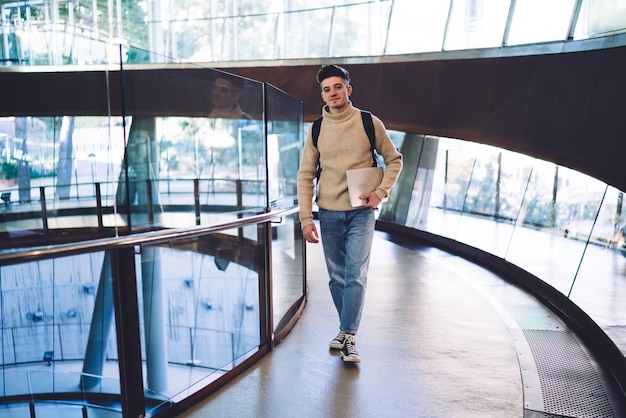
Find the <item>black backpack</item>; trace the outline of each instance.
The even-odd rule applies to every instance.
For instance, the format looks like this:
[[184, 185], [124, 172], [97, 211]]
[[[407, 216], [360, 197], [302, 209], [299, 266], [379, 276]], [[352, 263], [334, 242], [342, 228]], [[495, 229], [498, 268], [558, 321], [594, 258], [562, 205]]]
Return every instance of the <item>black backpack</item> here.
[[[372, 114], [368, 111], [361, 110], [361, 115], [365, 131], [369, 139], [370, 143], [370, 149], [372, 153], [372, 166], [377, 168], [378, 162], [376, 157], [375, 142], [375, 135], [373, 122], [372, 118]], [[320, 117], [314, 121], [312, 125], [312, 135], [313, 145], [317, 148], [318, 141], [323, 117]], [[321, 166], [320, 166], [317, 173], [317, 177], [319, 180], [319, 175], [321, 170]]]

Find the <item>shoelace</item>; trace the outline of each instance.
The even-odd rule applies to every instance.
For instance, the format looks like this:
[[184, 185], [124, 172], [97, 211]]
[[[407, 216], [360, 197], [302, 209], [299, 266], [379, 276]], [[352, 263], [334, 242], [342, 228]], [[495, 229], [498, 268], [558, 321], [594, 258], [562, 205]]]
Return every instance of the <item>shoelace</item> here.
[[356, 350], [356, 346], [354, 338], [352, 338], [348, 337], [347, 339], [346, 337], [345, 345], [346, 351], [348, 355], [358, 355], [357, 351]]

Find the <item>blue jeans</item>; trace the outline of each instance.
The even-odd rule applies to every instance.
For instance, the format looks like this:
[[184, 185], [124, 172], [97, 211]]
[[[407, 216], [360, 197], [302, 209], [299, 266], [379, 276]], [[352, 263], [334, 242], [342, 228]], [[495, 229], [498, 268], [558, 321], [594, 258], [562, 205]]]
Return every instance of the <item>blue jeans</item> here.
[[367, 274], [375, 225], [375, 214], [373, 209], [360, 209], [349, 211], [334, 211], [326, 210], [319, 208], [320, 231], [327, 268], [330, 279], [329, 286], [331, 295], [340, 318], [340, 330], [355, 334], [358, 330], [362, 312], [367, 282]]

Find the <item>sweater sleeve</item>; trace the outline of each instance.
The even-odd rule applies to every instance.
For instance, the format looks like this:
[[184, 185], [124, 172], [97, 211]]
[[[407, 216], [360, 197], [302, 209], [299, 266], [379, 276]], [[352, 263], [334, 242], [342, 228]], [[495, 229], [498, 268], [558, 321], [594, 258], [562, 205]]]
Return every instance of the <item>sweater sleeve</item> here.
[[298, 203], [300, 208], [300, 220], [302, 228], [313, 223], [313, 216], [312, 211], [314, 192], [314, 183], [317, 173], [319, 158], [319, 152], [313, 144], [312, 137], [311, 128], [309, 128], [301, 159], [297, 182]]
[[373, 115], [373, 120], [375, 129], [376, 141], [376, 150], [383, 158], [386, 167], [382, 181], [380, 185], [375, 191], [377, 195], [382, 201], [388, 198], [390, 190], [396, 183], [403, 166], [403, 161], [402, 154], [396, 148], [389, 137], [382, 121]]

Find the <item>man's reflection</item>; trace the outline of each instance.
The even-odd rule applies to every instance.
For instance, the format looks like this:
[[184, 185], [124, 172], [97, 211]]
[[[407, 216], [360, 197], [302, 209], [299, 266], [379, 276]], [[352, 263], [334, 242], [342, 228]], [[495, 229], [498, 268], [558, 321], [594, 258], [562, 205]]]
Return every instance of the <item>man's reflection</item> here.
[[208, 156], [209, 176], [211, 180], [211, 190], [214, 191], [216, 186], [215, 179], [234, 178], [252, 180], [258, 180], [261, 170], [257, 167], [260, 163], [259, 156], [263, 156], [263, 144], [259, 122], [252, 119], [250, 115], [243, 111], [239, 101], [246, 92], [244, 79], [226, 74], [218, 74], [213, 82], [212, 99], [212, 107], [208, 115], [208, 124], [200, 132]]
[[245, 119], [250, 119], [249, 115], [242, 111], [239, 102], [243, 89], [243, 80], [239, 78], [225, 75], [218, 75], [214, 83], [213, 90], [213, 107], [209, 115], [210, 118]]

